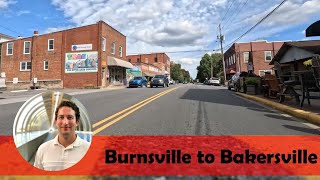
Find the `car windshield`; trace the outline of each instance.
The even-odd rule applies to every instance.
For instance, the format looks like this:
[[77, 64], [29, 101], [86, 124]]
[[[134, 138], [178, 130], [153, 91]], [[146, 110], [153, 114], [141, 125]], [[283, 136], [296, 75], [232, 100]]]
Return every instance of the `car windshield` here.
[[134, 80], [141, 80], [143, 78], [141, 77], [134, 77]]
[[162, 75], [156, 75], [155, 78], [164, 78], [164, 76]]

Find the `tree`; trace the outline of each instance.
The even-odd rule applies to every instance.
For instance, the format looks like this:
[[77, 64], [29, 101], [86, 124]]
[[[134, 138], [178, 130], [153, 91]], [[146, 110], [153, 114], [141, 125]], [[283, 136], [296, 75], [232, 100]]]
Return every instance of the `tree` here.
[[180, 82], [186, 81], [190, 81], [190, 75], [189, 71], [188, 71], [184, 69], [182, 69], [180, 64], [171, 63], [170, 70], [170, 75], [172, 79], [176, 81], [178, 80]]
[[205, 54], [202, 58], [200, 62], [200, 64], [197, 68], [198, 72], [197, 75], [197, 79], [201, 82], [205, 81], [206, 77], [208, 80], [211, 76], [211, 62], [212, 64], [212, 76], [215, 77], [220, 77], [221, 72], [223, 72], [222, 55], [217, 53], [210, 55], [209, 54]]

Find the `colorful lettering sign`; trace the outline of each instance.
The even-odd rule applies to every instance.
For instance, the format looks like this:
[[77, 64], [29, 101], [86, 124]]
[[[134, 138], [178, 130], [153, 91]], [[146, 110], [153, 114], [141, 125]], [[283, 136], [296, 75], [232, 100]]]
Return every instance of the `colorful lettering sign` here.
[[94, 72], [98, 72], [98, 52], [81, 52], [77, 53], [66, 53], [65, 60], [65, 73], [77, 73]]

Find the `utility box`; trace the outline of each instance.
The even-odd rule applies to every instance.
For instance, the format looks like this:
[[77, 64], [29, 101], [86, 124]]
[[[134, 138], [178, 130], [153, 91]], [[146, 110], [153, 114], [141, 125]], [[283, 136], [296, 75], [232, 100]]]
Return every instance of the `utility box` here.
[[0, 77], [0, 91], [5, 91], [6, 89], [6, 79], [4, 77]]

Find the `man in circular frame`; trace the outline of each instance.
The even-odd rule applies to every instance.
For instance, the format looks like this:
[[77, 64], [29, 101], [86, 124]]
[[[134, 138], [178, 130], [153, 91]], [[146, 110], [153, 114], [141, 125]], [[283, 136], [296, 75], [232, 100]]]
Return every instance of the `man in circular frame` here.
[[90, 143], [80, 138], [75, 132], [80, 122], [80, 111], [77, 105], [70, 101], [62, 101], [55, 111], [55, 124], [58, 130], [58, 135], [53, 139], [41, 145], [38, 149], [35, 159], [34, 166], [40, 169], [50, 171], [57, 171], [66, 169], [74, 165], [81, 160], [86, 153], [89, 148]]

